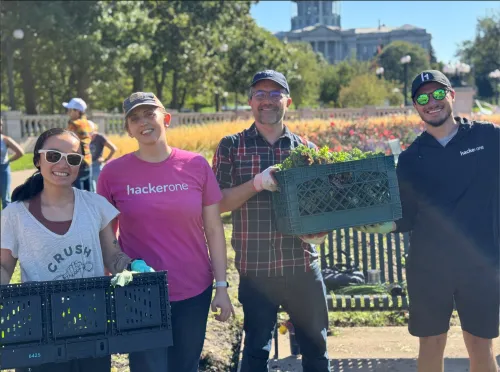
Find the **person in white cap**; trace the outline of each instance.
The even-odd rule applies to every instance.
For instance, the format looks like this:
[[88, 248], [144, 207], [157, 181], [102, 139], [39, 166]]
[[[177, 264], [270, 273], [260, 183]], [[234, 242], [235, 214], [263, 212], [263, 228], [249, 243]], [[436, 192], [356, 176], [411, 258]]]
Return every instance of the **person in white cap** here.
[[62, 105], [68, 110], [67, 113], [70, 118], [67, 129], [77, 134], [83, 146], [84, 156], [84, 160], [81, 165], [79, 175], [73, 186], [81, 190], [94, 191], [92, 179], [92, 157], [90, 149], [91, 136], [93, 129], [85, 114], [87, 107], [87, 105], [83, 99], [79, 98], [72, 98], [68, 103], [64, 102]]

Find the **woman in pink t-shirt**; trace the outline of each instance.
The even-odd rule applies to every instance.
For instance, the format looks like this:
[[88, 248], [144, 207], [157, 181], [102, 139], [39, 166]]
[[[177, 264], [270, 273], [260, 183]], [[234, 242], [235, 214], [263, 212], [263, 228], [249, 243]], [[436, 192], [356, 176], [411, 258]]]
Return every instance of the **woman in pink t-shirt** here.
[[[139, 147], [137, 151], [123, 156], [107, 164], [101, 172], [97, 186], [97, 192], [107, 198], [120, 212], [114, 227], [119, 227], [119, 244], [130, 257], [144, 259], [155, 270], [167, 270], [171, 305], [174, 347], [129, 354], [131, 372], [165, 371], [196, 372], [205, 337], [206, 325], [210, 304], [214, 312], [220, 311], [216, 318], [221, 321], [227, 321], [233, 310], [227, 291], [226, 271], [227, 265], [225, 238], [218, 205], [222, 195], [210, 166], [201, 155], [168, 146], [165, 133], [171, 117], [153, 93], [136, 92], [124, 101], [125, 126], [129, 136], [136, 139]], [[212, 291], [215, 276], [215, 296], [212, 301]]]

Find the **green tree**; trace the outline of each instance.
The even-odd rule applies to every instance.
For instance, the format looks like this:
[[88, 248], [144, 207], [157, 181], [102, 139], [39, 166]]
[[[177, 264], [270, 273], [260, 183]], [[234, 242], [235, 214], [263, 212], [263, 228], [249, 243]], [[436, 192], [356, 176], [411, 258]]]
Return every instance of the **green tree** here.
[[227, 83], [227, 90], [234, 93], [247, 95], [249, 86], [252, 78], [256, 72], [268, 69], [272, 69], [277, 70], [287, 75], [293, 70], [293, 65], [290, 61], [285, 52], [285, 45], [269, 32], [257, 26], [254, 20], [249, 15], [242, 20], [241, 26], [230, 43], [227, 55], [227, 68], [223, 74], [224, 79]]
[[320, 86], [320, 95], [319, 97], [320, 101], [329, 106], [338, 106], [338, 99], [341, 88], [349, 85], [353, 77], [363, 74], [368, 74], [370, 69], [370, 64], [367, 62], [358, 61], [353, 59], [343, 61], [338, 64], [325, 66], [321, 71], [322, 78]]
[[411, 61], [408, 65], [408, 80], [409, 82], [419, 73], [423, 70], [430, 68], [429, 56], [427, 51], [418, 45], [402, 41], [394, 41], [385, 47], [381, 53], [377, 58], [377, 63], [384, 68], [384, 77], [389, 80], [404, 82], [404, 67], [400, 60], [403, 56], [410, 55]]
[[362, 107], [368, 105], [372, 106], [383, 105], [387, 99], [388, 100], [391, 95], [389, 91], [389, 86], [386, 81], [380, 80], [373, 74], [365, 74], [353, 78], [348, 86], [342, 87], [339, 94], [339, 103], [340, 107]]
[[[124, 79], [132, 78], [132, 87], [131, 91], [141, 91], [145, 90], [145, 83], [146, 65], [153, 55], [154, 43], [153, 36], [160, 22], [160, 17], [151, 14], [143, 1], [119, 1], [117, 2], [103, 2], [104, 8], [101, 19], [103, 39], [103, 44], [110, 48], [112, 54], [117, 60], [118, 64], [121, 68], [116, 72]], [[127, 95], [132, 92], [126, 92]]]
[[321, 54], [316, 54], [309, 43], [295, 43], [286, 45], [286, 54], [289, 59], [289, 64], [290, 68], [285, 72], [290, 89], [292, 101], [296, 109], [304, 105], [310, 106], [315, 104], [319, 97], [321, 71], [327, 67], [327, 63], [324, 59]]
[[148, 1], [147, 3], [153, 13], [161, 19], [168, 19], [168, 22], [161, 22], [154, 36], [155, 46], [150, 66], [154, 73], [155, 88], [160, 95], [168, 73], [172, 75], [171, 98], [171, 108], [182, 108], [188, 96], [194, 97], [204, 93], [213, 94], [217, 88], [221, 90], [222, 61], [225, 57], [225, 48], [232, 39], [240, 20], [250, 13], [250, 1], [237, 2], [229, 1], [206, 1], [200, 2], [172, 1], [166, 2]]
[[476, 28], [476, 37], [472, 40], [462, 43], [457, 53], [463, 62], [470, 64], [474, 66], [473, 72], [479, 96], [487, 98], [494, 96], [495, 90], [493, 81], [489, 79], [488, 74], [493, 71], [500, 68], [500, 11], [496, 11], [490, 16], [484, 17], [479, 19]]
[[19, 44], [19, 54], [15, 54], [17, 70], [20, 74], [24, 98], [24, 109], [29, 114], [36, 114], [38, 110], [54, 112], [55, 107], [61, 108], [60, 103], [72, 96], [78, 96], [92, 103], [92, 82], [104, 77], [112, 78], [112, 74], [105, 70], [108, 54], [101, 44], [100, 25], [98, 21], [102, 11], [101, 2], [95, 1], [82, 2], [78, 1], [50, 2], [26, 1], [8, 1], [1, 3], [2, 36], [9, 37], [14, 29], [21, 28], [24, 32], [24, 37]]
[[434, 48], [431, 45], [429, 52], [429, 60], [431, 69], [442, 71], [444, 64], [442, 61], [438, 61], [436, 56]]

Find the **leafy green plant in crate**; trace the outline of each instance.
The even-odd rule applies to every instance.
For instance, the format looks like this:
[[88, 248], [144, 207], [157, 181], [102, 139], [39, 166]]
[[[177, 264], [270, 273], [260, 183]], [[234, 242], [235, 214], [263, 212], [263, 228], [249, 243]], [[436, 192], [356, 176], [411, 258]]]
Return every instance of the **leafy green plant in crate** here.
[[[318, 178], [305, 182], [300, 186], [299, 195], [299, 210], [301, 216], [315, 215], [320, 213], [344, 210], [381, 204], [388, 201], [390, 197], [388, 193], [384, 192], [387, 188], [387, 180], [378, 172], [366, 171], [356, 173], [352, 172], [344, 172], [329, 175], [327, 179], [323, 178]], [[377, 157], [382, 157], [386, 154], [379, 152], [364, 152], [358, 149], [354, 149], [349, 151], [333, 152], [326, 146], [316, 149], [301, 145], [292, 150], [288, 158], [277, 167], [280, 172], [295, 168], [306, 167], [347, 162]], [[323, 243], [327, 233], [318, 233], [299, 236], [306, 242], [316, 244]]]

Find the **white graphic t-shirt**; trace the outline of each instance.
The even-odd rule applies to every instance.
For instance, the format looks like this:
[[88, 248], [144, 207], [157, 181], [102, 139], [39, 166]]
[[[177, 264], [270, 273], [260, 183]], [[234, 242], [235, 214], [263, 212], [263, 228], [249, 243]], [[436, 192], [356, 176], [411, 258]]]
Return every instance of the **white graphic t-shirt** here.
[[104, 266], [99, 236], [99, 232], [103, 229], [119, 214], [118, 210], [103, 197], [97, 194], [73, 188], [75, 195], [75, 203], [72, 221], [70, 228], [64, 235], [58, 235], [48, 229], [33, 216], [23, 202], [12, 203], [3, 210], [1, 216], [1, 248], [9, 249], [14, 257], [20, 261], [22, 282], [86, 278], [104, 275]]

